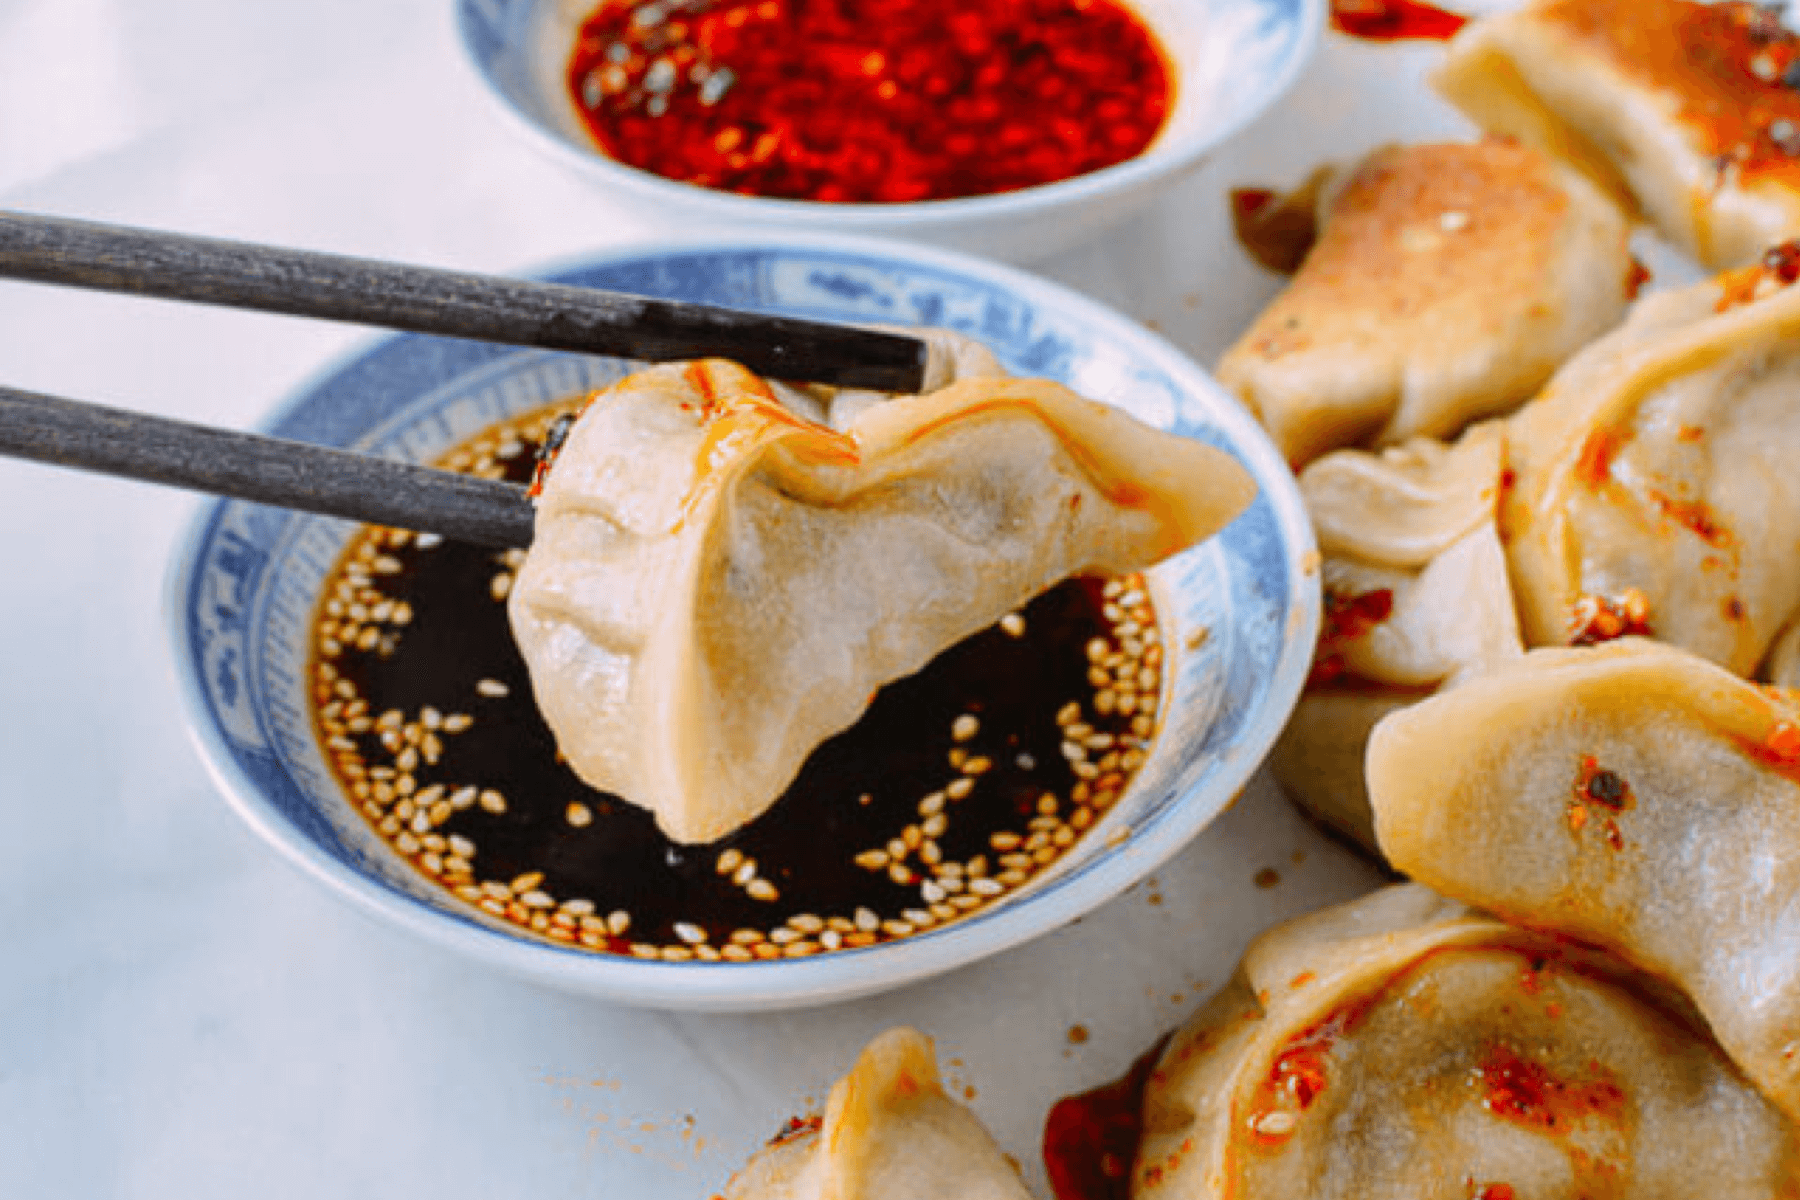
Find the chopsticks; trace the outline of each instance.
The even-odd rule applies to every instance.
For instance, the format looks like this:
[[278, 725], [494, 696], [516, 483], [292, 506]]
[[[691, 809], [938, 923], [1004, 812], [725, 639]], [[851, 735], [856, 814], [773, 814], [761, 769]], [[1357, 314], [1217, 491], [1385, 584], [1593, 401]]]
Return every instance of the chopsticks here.
[[394, 526], [498, 548], [528, 547], [533, 539], [534, 510], [522, 486], [322, 446], [188, 423], [8, 388], [0, 387], [0, 455], [103, 473], [367, 523]]
[[731, 358], [759, 374], [779, 379], [900, 392], [920, 391], [927, 357], [924, 342], [902, 335], [565, 285], [482, 275], [15, 212], [0, 212], [0, 278], [226, 306], [485, 341], [654, 361], [707, 357]]

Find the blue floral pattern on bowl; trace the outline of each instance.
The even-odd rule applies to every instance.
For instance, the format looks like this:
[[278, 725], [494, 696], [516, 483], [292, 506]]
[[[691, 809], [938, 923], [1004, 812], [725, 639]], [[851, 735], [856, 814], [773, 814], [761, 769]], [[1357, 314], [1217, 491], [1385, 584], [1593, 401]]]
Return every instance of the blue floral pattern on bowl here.
[[[1317, 583], [1309, 530], [1289, 473], [1247, 413], [1189, 361], [1132, 322], [1052, 283], [960, 256], [842, 238], [703, 243], [620, 253], [553, 272], [558, 281], [826, 320], [942, 325], [984, 340], [1013, 372], [1055, 378], [1152, 423], [1226, 448], [1252, 469], [1260, 489], [1254, 505], [1218, 537], [1150, 573], [1173, 664], [1164, 728], [1132, 788], [1071, 855], [1008, 902], [898, 943], [797, 961], [753, 964], [655, 963], [601, 956], [531, 938], [459, 902], [386, 848], [342, 794], [322, 754], [308, 706], [308, 633], [321, 584], [355, 528], [349, 523], [229, 501], [209, 506], [179, 549], [170, 577], [169, 606], [174, 653], [202, 755], [238, 811], [279, 849], [359, 902], [430, 937], [545, 980], [620, 999], [698, 1007], [763, 1007], [836, 998], [921, 977], [1054, 928], [1128, 885], [1177, 850], [1230, 802], [1265, 755], [1300, 690], [1317, 621]], [[330, 369], [267, 422], [272, 434], [426, 462], [495, 422], [610, 383], [634, 366], [624, 361], [407, 335], [387, 339]]]

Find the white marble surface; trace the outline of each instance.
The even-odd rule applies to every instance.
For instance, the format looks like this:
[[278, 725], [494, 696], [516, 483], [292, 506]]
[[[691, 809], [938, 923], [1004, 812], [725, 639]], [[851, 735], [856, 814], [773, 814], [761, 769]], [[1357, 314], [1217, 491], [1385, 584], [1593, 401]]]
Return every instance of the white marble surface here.
[[[787, 1116], [816, 1102], [867, 1037], [902, 1021], [934, 1033], [951, 1076], [1041, 1189], [1037, 1133], [1054, 1097], [1112, 1076], [1228, 975], [1245, 940], [1271, 922], [1368, 887], [1374, 873], [1304, 825], [1264, 781], [1163, 872], [1079, 924], [1013, 953], [902, 993], [819, 1011], [743, 1017], [672, 1016], [605, 1006], [480, 973], [350, 911], [259, 844], [215, 795], [187, 741], [164, 648], [161, 585], [170, 545], [197, 502], [180, 494], [0, 461], [0, 537], [10, 569], [0, 592], [0, 652], [5, 662], [0, 749], [0, 1196], [294, 1198], [378, 1196], [705, 1197]], [[224, 0], [0, 0], [0, 205], [477, 269], [510, 270], [652, 232], [514, 140], [458, 57], [445, 0], [318, 0], [279, 6]], [[1346, 156], [1386, 138], [1458, 131], [1417, 80], [1433, 49], [1356, 46], [1333, 37], [1299, 91], [1145, 219], [1041, 268], [1151, 321], [1208, 362], [1276, 285], [1244, 260], [1228, 237], [1222, 194], [1232, 183], [1297, 181], [1320, 156]], [[219, 423], [248, 425], [298, 382], [368, 334], [351, 329], [0, 283], [0, 383]], [[1252, 882], [1268, 866], [1283, 877], [1272, 889]]]

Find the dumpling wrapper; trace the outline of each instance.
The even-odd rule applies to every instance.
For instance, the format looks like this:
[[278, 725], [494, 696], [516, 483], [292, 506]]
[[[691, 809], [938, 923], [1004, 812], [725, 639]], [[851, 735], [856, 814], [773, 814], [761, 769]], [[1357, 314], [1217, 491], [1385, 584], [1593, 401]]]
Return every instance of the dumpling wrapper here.
[[1368, 781], [1381, 848], [1396, 868], [1421, 882], [1522, 925], [1556, 931], [1611, 950], [1686, 992], [1740, 1068], [1790, 1117], [1800, 1117], [1800, 767], [1800, 709], [1790, 694], [1758, 688], [1689, 653], [1632, 637], [1600, 648], [1535, 650], [1515, 664], [1393, 715], [1376, 727], [1367, 754]]
[[883, 1032], [863, 1050], [852, 1070], [833, 1087], [819, 1128], [780, 1140], [759, 1152], [725, 1187], [724, 1200], [1031, 1200], [1015, 1169], [971, 1111], [948, 1096], [942, 1088], [930, 1039], [908, 1027]]
[[1132, 1200], [1500, 1200], [1597, 1200], [1601, 1197], [1777, 1197], [1800, 1187], [1794, 1130], [1734, 1069], [1677, 997], [1596, 952], [1510, 927], [1414, 886], [1398, 886], [1281, 925], [1251, 944], [1237, 978], [1170, 1041], [1146, 1088], [1142, 1142], [1132, 1178]]
[[1780, 282], [1779, 250], [1775, 269], [1755, 267], [1689, 288], [1648, 296], [1636, 306], [1625, 325], [1576, 356], [1509, 425], [1507, 458], [1515, 480], [1499, 513], [1526, 638], [1531, 645], [1568, 644], [1577, 634], [1576, 608], [1595, 596], [1615, 601], [1634, 589], [1648, 601], [1648, 632], [1748, 676], [1800, 604], [1800, 402], [1800, 290]]
[[1584, 179], [1521, 145], [1490, 142], [1390, 147], [1376, 151], [1337, 190], [1326, 189], [1319, 238], [1292, 281], [1218, 363], [1217, 377], [1256, 413], [1288, 460], [1297, 467], [1332, 449], [1358, 444], [1389, 445], [1417, 436], [1451, 437], [1470, 422], [1518, 407], [1575, 350], [1619, 322], [1635, 283], [1626, 222], [1611, 202]]
[[1775, 15], [1758, 14], [1752, 4], [1705, 4], [1676, 0], [1542, 0], [1475, 20], [1454, 39], [1434, 81], [1439, 91], [1483, 129], [1535, 145], [1580, 170], [1634, 210], [1641, 210], [1663, 235], [1710, 269], [1751, 262], [1767, 244], [1800, 232], [1800, 94], [1780, 79], [1797, 43]]
[[667, 837], [685, 843], [716, 841], [772, 806], [816, 745], [855, 722], [879, 687], [922, 668], [931, 658], [1069, 575], [1138, 571], [1217, 532], [1252, 500], [1250, 476], [1225, 452], [1144, 424], [1048, 381], [983, 378], [870, 407], [841, 433], [798, 418], [775, 402], [767, 383], [732, 363], [714, 360], [646, 369], [604, 392], [573, 427], [539, 500], [535, 540], [510, 596], [510, 617], [541, 710], [571, 768], [587, 783], [651, 810]]
[[1496, 533], [1495, 508], [1501, 481], [1502, 428], [1492, 423], [1472, 428], [1453, 446], [1421, 438], [1378, 453], [1345, 450], [1318, 459], [1301, 473], [1299, 484], [1321, 546], [1326, 615], [1312, 677], [1270, 756], [1271, 771], [1287, 793], [1313, 816], [1375, 852], [1374, 824], [1364, 782], [1363, 757], [1370, 731], [1382, 717], [1435, 691], [1514, 659], [1523, 652], [1504, 553]]

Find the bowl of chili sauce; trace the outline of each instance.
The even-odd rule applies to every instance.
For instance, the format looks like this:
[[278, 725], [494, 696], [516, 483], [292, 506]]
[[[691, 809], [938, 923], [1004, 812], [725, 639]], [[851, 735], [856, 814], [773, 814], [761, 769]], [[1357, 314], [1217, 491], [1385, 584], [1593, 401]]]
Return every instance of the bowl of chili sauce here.
[[[942, 326], [984, 342], [1013, 374], [1054, 379], [1153, 425], [1221, 447], [1253, 473], [1258, 497], [1225, 531], [1133, 578], [1067, 580], [878, 694], [858, 724], [820, 745], [765, 817], [713, 845], [680, 847], [662, 839], [643, 810], [581, 784], [557, 755], [508, 632], [503, 603], [517, 565], [512, 554], [232, 501], [207, 505], [178, 550], [166, 594], [170, 633], [190, 726], [225, 799], [270, 845], [334, 892], [401, 929], [486, 967], [611, 1000], [674, 1008], [740, 1010], [822, 1003], [897, 987], [1017, 945], [1076, 918], [1156, 869], [1223, 812], [1267, 753], [1304, 684], [1319, 620], [1317, 554], [1292, 475], [1248, 412], [1181, 353], [1134, 321], [1076, 292], [978, 257], [884, 239], [757, 232], [615, 249], [546, 272], [561, 282], [814, 319]], [[408, 334], [374, 342], [324, 371], [262, 425], [276, 435], [522, 481], [560, 414], [642, 364]]]
[[1014, 260], [1037, 259], [1072, 245], [1144, 206], [1272, 104], [1297, 77], [1325, 25], [1325, 0], [996, 0], [976, 6], [954, 0], [458, 0], [458, 22], [466, 55], [504, 113], [536, 144], [605, 189], [606, 200], [668, 223], [720, 222], [897, 235]]

